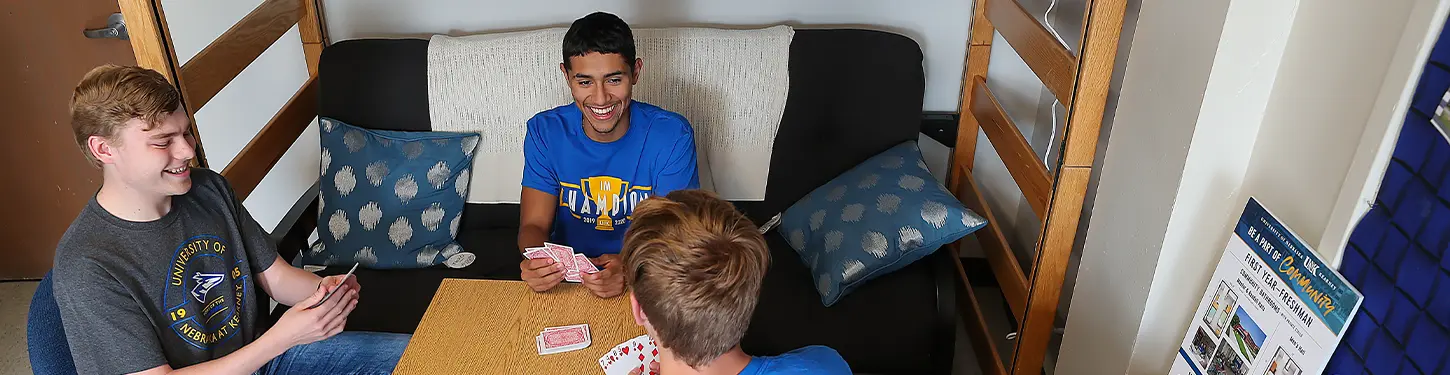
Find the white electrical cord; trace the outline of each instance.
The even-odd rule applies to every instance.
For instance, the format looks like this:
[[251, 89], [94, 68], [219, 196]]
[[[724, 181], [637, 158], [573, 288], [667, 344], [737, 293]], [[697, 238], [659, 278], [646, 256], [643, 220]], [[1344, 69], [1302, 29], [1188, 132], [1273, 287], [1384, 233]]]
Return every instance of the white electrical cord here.
[[[1048, 146], [1041, 159], [1046, 159], [1050, 153], [1052, 144], [1055, 140], [1058, 130], [1056, 112], [1056, 108], [1060, 103], [1054, 95], [1054, 102], [1050, 110], [1050, 115], [1052, 122], [1052, 129], [1050, 135]], [[1043, 21], [1046, 28], [1062, 45], [1066, 45], [1065, 41], [1055, 29], [1052, 25], [1049, 19], [1051, 13], [1058, 0], [1051, 0], [1048, 9], [1044, 12]]]

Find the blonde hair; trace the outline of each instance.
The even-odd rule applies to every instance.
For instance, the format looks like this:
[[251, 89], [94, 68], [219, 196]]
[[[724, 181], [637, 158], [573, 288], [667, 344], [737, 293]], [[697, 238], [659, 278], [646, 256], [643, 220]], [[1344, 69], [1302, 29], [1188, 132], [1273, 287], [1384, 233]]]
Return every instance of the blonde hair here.
[[708, 192], [700, 190], [682, 190], [643, 201], [635, 209], [631, 226], [625, 235], [621, 255], [625, 265], [626, 281], [658, 337], [654, 338], [661, 347], [669, 349], [692, 368], [707, 364], [737, 345], [746, 331], [757, 302], [761, 283], [770, 261], [770, 254], [764, 239], [755, 226], [729, 203]]
[[165, 77], [156, 71], [134, 66], [103, 65], [93, 69], [86, 74], [75, 88], [70, 103], [71, 125], [77, 144], [91, 163], [97, 165], [101, 164], [89, 150], [86, 144], [89, 137], [96, 136], [112, 140], [125, 123], [132, 119], [138, 119], [146, 124], [145, 131], [154, 128], [163, 118], [180, 109], [181, 100], [179, 92]]

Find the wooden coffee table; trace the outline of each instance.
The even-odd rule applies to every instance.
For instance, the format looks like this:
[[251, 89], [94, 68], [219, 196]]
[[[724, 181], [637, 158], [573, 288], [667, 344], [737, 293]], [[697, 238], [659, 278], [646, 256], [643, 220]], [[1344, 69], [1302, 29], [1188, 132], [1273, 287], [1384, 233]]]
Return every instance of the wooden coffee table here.
[[[601, 300], [579, 284], [564, 283], [545, 293], [534, 293], [521, 281], [445, 279], [437, 291], [395, 370], [396, 374], [582, 374], [603, 373], [596, 361], [615, 345], [645, 333], [643, 327], [636, 325], [631, 315], [627, 295]], [[587, 348], [570, 352], [540, 356], [536, 351], [535, 336], [546, 327], [586, 323], [590, 326], [592, 344]]]

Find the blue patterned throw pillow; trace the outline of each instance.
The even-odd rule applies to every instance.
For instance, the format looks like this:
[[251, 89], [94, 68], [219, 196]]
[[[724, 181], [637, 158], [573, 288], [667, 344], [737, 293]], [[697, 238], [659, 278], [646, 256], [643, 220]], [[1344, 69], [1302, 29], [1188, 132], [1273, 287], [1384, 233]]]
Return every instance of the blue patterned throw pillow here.
[[318, 228], [319, 241], [302, 254], [302, 264], [327, 265], [350, 265], [357, 261], [364, 267], [379, 269], [428, 267], [444, 263], [457, 269], [473, 262], [474, 254], [464, 252], [455, 241], [468, 191], [474, 151], [480, 135], [470, 133], [385, 131], [361, 128], [328, 118], [320, 118], [321, 134], [321, 169]]
[[824, 305], [831, 306], [856, 287], [874, 278], [897, 270], [934, 252], [943, 245], [957, 240], [985, 226], [986, 220], [963, 205], [929, 174], [915, 141], [908, 141], [872, 157], [803, 197], [781, 215], [779, 232], [796, 251], [815, 276], [816, 288]]

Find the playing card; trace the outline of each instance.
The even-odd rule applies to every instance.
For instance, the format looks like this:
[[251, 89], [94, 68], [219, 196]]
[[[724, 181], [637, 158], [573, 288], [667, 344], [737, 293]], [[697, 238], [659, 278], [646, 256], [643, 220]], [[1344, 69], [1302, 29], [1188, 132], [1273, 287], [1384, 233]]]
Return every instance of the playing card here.
[[[320, 300], [311, 306], [307, 307], [307, 309], [315, 308], [320, 306], [327, 301], [337, 292], [342, 288], [338, 287], [330, 291]], [[353, 274], [353, 273], [357, 268], [360, 263], [356, 263], [344, 276], [341, 283], [345, 283]]]
[[588, 332], [587, 325], [573, 325], [575, 326], [556, 327], [548, 328], [536, 336], [536, 343], [539, 354], [542, 355], [558, 353], [581, 349], [587, 347], [592, 343]]
[[579, 272], [586, 273], [593, 273], [601, 271], [585, 256], [583, 254], [575, 253], [573, 255], [573, 259]]
[[600, 358], [600, 365], [607, 375], [626, 375], [631, 371], [641, 366], [643, 362], [634, 358], [634, 354], [638, 354], [638, 351], [634, 349], [631, 342], [627, 341], [618, 345], [609, 351], [605, 356]]
[[637, 369], [641, 370], [641, 374], [659, 375], [649, 369], [649, 364], [658, 360], [658, 350], [653, 340], [647, 335], [641, 335], [616, 346], [599, 359], [599, 364], [607, 375], [623, 375]]
[[574, 252], [571, 247], [545, 242], [545, 246], [551, 253], [554, 257], [555, 261], [565, 263], [566, 271], [570, 271], [577, 272], [578, 270], [574, 262], [570, 261], [573, 257]]
[[545, 259], [543, 258], [554, 259], [554, 254], [545, 247], [535, 247], [531, 248], [526, 248], [523, 256], [528, 259]]
[[589, 324], [578, 324], [576, 325], [563, 326], [555, 327], [547, 327], [542, 331], [546, 332], [555, 330], [559, 330], [575, 328], [582, 328], [586, 337], [590, 336]]
[[587, 338], [582, 327], [569, 328], [545, 331], [540, 335], [545, 346], [545, 349], [556, 349], [560, 347], [576, 345], [587, 342]]
[[591, 344], [587, 340], [582, 342], [570, 345], [549, 348], [545, 341], [545, 335], [548, 333], [542, 333], [536, 336], [536, 344], [539, 355], [546, 355], [567, 352], [586, 348]]
[[641, 373], [648, 375], [658, 375], [657, 373], [649, 371], [648, 366], [649, 363], [657, 361], [659, 356], [658, 349], [653, 339], [647, 335], [642, 335], [633, 339], [635, 346], [639, 353], [636, 357], [642, 362], [643, 367]]

